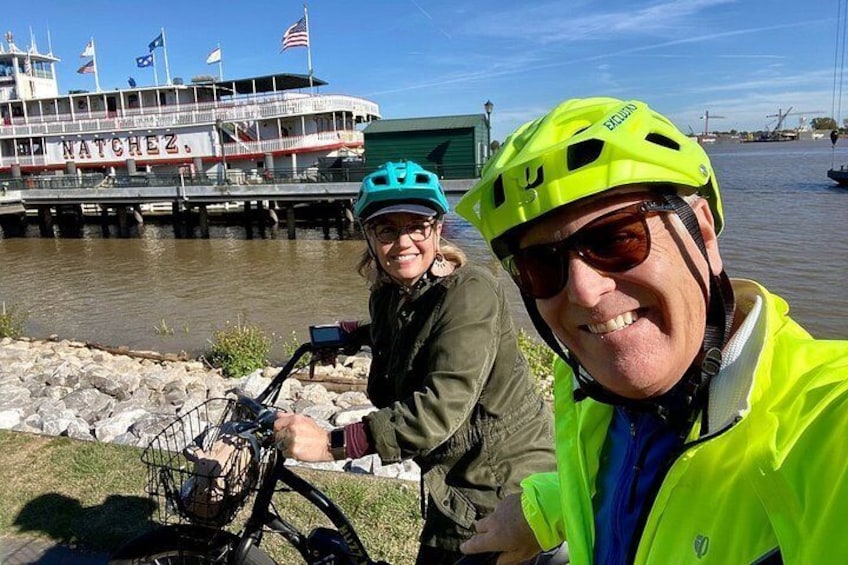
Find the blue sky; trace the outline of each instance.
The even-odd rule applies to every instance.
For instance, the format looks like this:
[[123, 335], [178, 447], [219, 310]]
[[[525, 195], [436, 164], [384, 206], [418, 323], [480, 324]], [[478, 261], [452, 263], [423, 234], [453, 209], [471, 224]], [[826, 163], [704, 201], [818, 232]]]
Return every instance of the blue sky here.
[[[775, 2], [771, 0], [633, 0], [520, 2], [513, 0], [316, 0], [308, 4], [314, 75], [330, 83], [320, 91], [361, 96], [379, 103], [384, 118], [482, 113], [485, 100], [494, 102], [493, 139], [503, 139], [514, 127], [547, 111], [566, 98], [599, 95], [642, 99], [672, 119], [683, 130], [703, 131], [705, 109], [711, 114], [710, 129], [761, 130], [775, 121], [767, 116], [790, 107], [811, 117], [833, 115], [833, 87], [837, 1]], [[189, 81], [194, 75], [217, 74], [217, 65], [205, 65], [206, 55], [220, 43], [225, 78], [242, 78], [279, 72], [307, 73], [307, 49], [296, 48], [280, 53], [281, 33], [302, 16], [303, 2], [145, 0], [140, 2], [40, 0], [36, 3], [5, 2], [1, 31], [12, 30], [19, 48], [28, 46], [31, 28], [41, 52], [46, 51], [49, 28], [54, 54], [63, 60], [57, 65], [61, 92], [82, 88], [94, 90], [94, 76], [75, 73], [84, 62], [79, 56], [91, 36], [95, 38], [101, 87], [105, 90], [125, 86], [130, 75], [141, 85], [153, 83], [153, 70], [135, 68], [135, 57], [147, 54], [147, 45], [165, 28], [171, 76]], [[156, 52], [159, 80], [164, 83], [165, 73], [160, 50]], [[798, 126], [798, 115], [789, 115], [786, 124]]]

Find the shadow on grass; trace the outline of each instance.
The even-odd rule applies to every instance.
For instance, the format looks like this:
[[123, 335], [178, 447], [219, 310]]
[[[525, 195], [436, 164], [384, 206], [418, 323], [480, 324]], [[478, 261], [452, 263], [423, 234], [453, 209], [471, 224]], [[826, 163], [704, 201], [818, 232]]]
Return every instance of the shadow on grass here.
[[85, 507], [76, 499], [57, 493], [49, 493], [38, 496], [25, 504], [13, 522], [19, 534], [35, 533], [48, 537], [58, 543], [73, 546], [79, 546], [98, 551], [112, 551], [129, 539], [151, 528], [150, 518], [154, 509], [154, 503], [147, 497], [111, 495], [106, 498], [103, 503], [95, 506]]

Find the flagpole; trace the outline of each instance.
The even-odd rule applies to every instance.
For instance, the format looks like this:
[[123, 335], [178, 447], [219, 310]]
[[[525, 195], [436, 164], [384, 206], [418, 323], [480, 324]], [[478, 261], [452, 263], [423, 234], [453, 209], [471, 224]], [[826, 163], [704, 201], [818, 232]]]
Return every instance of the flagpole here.
[[307, 5], [304, 0], [304, 19], [306, 27], [307, 33], [307, 48], [308, 66], [308, 70], [310, 89], [313, 89], [313, 71], [312, 67], [311, 44], [311, 32], [309, 24]]
[[158, 79], [158, 75], [156, 67], [155, 50], [154, 51], [150, 51], [150, 55], [152, 56], [152, 60], [154, 73], [155, 82], [156, 86], [159, 86]]
[[47, 29], [48, 50], [48, 55], [53, 55], [52, 46], [51, 31], [50, 33], [49, 25]]
[[170, 75], [167, 54], [167, 49], [164, 28], [160, 28], [162, 37], [163, 49], [165, 65], [167, 85], [171, 85], [171, 79]]
[[92, 35], [91, 39], [92, 51], [92, 58], [94, 69], [95, 80], [96, 92], [101, 92], [100, 82], [99, 84], [98, 66], [96, 58], [96, 49], [94, 39]]
[[219, 58], [218, 62], [219, 72], [219, 81], [223, 82], [223, 73], [222, 58], [222, 54], [220, 51], [220, 43], [217, 43], [217, 48], [219, 52]]

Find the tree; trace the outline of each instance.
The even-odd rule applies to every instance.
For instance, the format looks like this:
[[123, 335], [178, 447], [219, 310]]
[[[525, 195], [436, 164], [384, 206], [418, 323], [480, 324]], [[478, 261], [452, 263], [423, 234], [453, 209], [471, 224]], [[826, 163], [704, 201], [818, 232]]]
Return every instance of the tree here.
[[830, 117], [817, 117], [812, 119], [810, 124], [812, 129], [819, 130], [828, 130], [837, 129], [837, 124], [836, 120]]

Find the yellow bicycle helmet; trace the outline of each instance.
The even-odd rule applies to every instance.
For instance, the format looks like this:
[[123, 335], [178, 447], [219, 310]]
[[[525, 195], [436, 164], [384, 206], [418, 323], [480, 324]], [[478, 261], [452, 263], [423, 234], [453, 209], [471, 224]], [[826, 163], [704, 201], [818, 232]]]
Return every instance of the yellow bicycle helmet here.
[[543, 117], [525, 124], [512, 133], [483, 170], [482, 178], [469, 190], [456, 207], [456, 211], [474, 225], [500, 258], [509, 253], [501, 241], [509, 238], [511, 231], [557, 208], [616, 187], [635, 183], [673, 185], [690, 188], [708, 199], [718, 234], [723, 226], [723, 216], [718, 184], [708, 157], [700, 144], [680, 132], [669, 120], [640, 101], [597, 97], [567, 100]]

